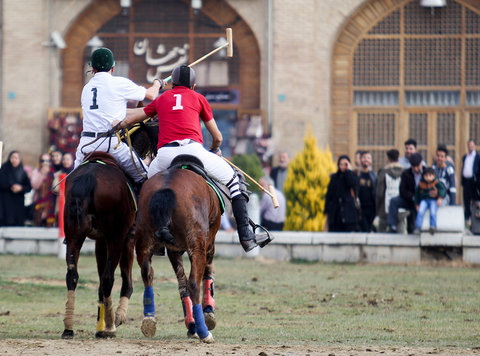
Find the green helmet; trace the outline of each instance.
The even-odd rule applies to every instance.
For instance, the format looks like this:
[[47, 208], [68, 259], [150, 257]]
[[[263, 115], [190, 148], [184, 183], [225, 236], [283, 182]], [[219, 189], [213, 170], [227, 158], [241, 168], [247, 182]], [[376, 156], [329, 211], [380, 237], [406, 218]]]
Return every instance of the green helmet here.
[[113, 54], [111, 50], [107, 48], [99, 48], [92, 53], [91, 58], [89, 65], [99, 72], [106, 72], [110, 70], [115, 64], [114, 58]]

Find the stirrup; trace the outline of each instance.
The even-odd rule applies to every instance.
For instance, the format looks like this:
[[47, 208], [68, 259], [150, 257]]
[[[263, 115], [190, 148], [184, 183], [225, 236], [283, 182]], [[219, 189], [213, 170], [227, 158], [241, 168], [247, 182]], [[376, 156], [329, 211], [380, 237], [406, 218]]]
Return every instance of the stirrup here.
[[[253, 230], [255, 237], [255, 242], [262, 248], [272, 241], [274, 238], [268, 230], [262, 226], [254, 223], [251, 219], [249, 219], [249, 223], [251, 226]], [[258, 229], [260, 230], [257, 234], [256, 230]]]

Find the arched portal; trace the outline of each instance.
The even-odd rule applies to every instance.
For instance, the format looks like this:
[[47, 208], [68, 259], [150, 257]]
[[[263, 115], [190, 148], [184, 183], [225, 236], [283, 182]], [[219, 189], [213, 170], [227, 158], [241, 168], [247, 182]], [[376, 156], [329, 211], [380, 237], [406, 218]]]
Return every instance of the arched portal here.
[[372, 152], [376, 169], [384, 165], [386, 150], [395, 147], [402, 151], [404, 141], [410, 137], [417, 140], [419, 149], [430, 166], [438, 144], [446, 144], [455, 162], [459, 162], [469, 136], [480, 140], [480, 71], [478, 54], [480, 49], [480, 5], [474, 0], [448, 0], [446, 8], [422, 8], [418, 0], [393, 1], [389, 0], [370, 0], [360, 7], [341, 29], [334, 45], [332, 61], [332, 96], [331, 117], [332, 149], [336, 155], [347, 153], [353, 155], [356, 149], [367, 149]]
[[[189, 64], [219, 46], [216, 41], [225, 36], [225, 29], [229, 27], [233, 29], [234, 58], [223, 59], [211, 57], [201, 64], [213, 64], [206, 67], [194, 66], [203, 74], [197, 75], [203, 82], [197, 82], [197, 89], [209, 99], [219, 126], [227, 143], [230, 128], [236, 124], [236, 119], [246, 114], [260, 114], [260, 50], [256, 39], [251, 29], [236, 11], [225, 0], [204, 0], [202, 8], [198, 11], [193, 11], [188, 0], [133, 0], [130, 8], [122, 9], [118, 0], [95, 1], [80, 14], [65, 36], [67, 46], [63, 53], [63, 72], [62, 105], [66, 107], [79, 107], [81, 91], [85, 81], [86, 64], [92, 50], [92, 38], [100, 39], [103, 46], [107, 46], [113, 50], [117, 64], [115, 71], [118, 75], [127, 76], [138, 84], [149, 86], [155, 76], [164, 78], [169, 75], [176, 60], [179, 64]], [[165, 63], [161, 62], [173, 53], [173, 59]], [[185, 53], [184, 63], [178, 62]], [[228, 145], [225, 153], [230, 153]]]

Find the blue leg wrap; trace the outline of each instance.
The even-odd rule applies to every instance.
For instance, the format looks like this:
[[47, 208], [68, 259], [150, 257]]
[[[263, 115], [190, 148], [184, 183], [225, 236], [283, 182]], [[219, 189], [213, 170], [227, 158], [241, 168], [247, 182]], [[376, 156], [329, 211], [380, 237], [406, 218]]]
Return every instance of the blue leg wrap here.
[[193, 315], [195, 320], [195, 324], [196, 332], [199, 336], [201, 340], [207, 337], [209, 333], [205, 321], [201, 304], [198, 304], [193, 306]]
[[147, 317], [154, 317], [155, 315], [154, 294], [152, 285], [147, 287], [145, 287], [143, 300], [144, 308], [144, 316]]

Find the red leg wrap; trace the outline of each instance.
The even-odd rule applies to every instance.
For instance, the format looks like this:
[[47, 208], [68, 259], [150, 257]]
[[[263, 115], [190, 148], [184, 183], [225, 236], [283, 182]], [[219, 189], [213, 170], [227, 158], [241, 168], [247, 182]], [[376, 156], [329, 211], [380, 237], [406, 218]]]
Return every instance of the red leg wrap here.
[[188, 329], [191, 323], [195, 323], [193, 315], [193, 304], [190, 297], [188, 296], [182, 298], [182, 304], [184, 312], [185, 320], [185, 324]]
[[203, 280], [203, 293], [202, 308], [205, 310], [206, 307], [210, 306], [212, 310], [210, 311], [214, 312], [215, 310], [214, 289], [214, 281], [212, 278], [208, 278]]

